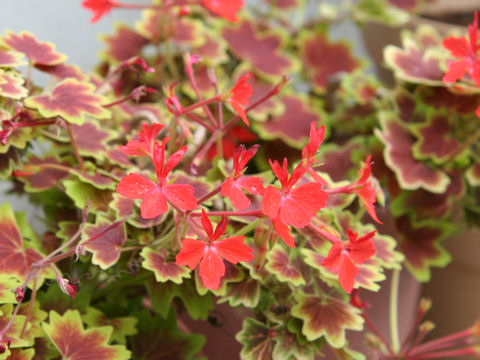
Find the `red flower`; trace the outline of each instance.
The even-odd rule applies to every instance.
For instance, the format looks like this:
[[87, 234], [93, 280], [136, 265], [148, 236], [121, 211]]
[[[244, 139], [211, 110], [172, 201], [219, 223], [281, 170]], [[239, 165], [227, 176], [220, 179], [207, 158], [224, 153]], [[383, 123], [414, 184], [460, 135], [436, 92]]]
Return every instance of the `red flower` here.
[[322, 265], [326, 268], [334, 272], [339, 274], [339, 282], [341, 286], [347, 293], [351, 293], [354, 286], [355, 278], [359, 271], [355, 264], [362, 264], [376, 253], [376, 249], [374, 244], [372, 238], [377, 232], [373, 231], [359, 238], [357, 233], [349, 229], [348, 231], [349, 241], [345, 242], [340, 241], [332, 245], [327, 257], [323, 260]]
[[225, 179], [221, 189], [221, 195], [229, 198], [236, 209], [244, 209], [249, 207], [251, 203], [247, 196], [242, 191], [242, 189], [257, 195], [262, 195], [264, 190], [263, 183], [260, 177], [251, 177], [243, 176], [244, 171], [247, 163], [257, 152], [259, 145], [254, 145], [247, 150], [242, 144], [234, 151], [233, 164], [233, 174]]
[[271, 185], [266, 188], [264, 194], [262, 202], [262, 210], [271, 220], [277, 233], [281, 236], [288, 246], [295, 247], [295, 242], [289, 231], [287, 224], [301, 229], [310, 223], [311, 218], [315, 216], [316, 212], [325, 206], [328, 196], [322, 189], [321, 183], [308, 183], [293, 187], [307, 171], [300, 163], [289, 178], [287, 158], [283, 162], [283, 169], [277, 161], [273, 162], [270, 159], [270, 164], [275, 174], [280, 181], [282, 187], [281, 191]]
[[73, 299], [75, 298], [77, 291], [77, 285], [70, 284], [68, 280], [57, 276], [57, 281], [59, 285], [61, 290], [64, 294], [68, 295]]
[[142, 130], [138, 130], [138, 135], [140, 140], [132, 140], [128, 141], [127, 145], [120, 146], [120, 150], [124, 152], [125, 154], [133, 156], [153, 156], [153, 148], [156, 138], [158, 134], [164, 127], [164, 125], [155, 123], [150, 126], [144, 122]]
[[352, 185], [350, 192], [356, 193], [359, 197], [362, 203], [371, 217], [378, 223], [383, 224], [378, 218], [376, 214], [375, 208], [375, 204], [377, 196], [376, 191], [373, 187], [370, 179], [371, 171], [371, 166], [373, 165], [373, 161], [371, 161], [371, 155], [367, 157], [365, 163], [365, 167], [359, 171], [359, 178], [356, 183]]
[[474, 15], [474, 20], [472, 24], [468, 25], [468, 39], [464, 37], [448, 37], [443, 40], [443, 46], [450, 51], [451, 55], [457, 58], [460, 58], [460, 60], [450, 62], [448, 72], [443, 76], [443, 81], [447, 83], [453, 83], [462, 78], [468, 72], [476, 86], [480, 86], [480, 59], [477, 54], [480, 47], [477, 36], [478, 28], [478, 15], [476, 11]]
[[109, 13], [116, 4], [115, 1], [111, 0], [86, 0], [82, 2], [82, 7], [88, 10], [93, 12], [93, 16], [89, 22], [93, 23], [97, 21], [106, 14]]
[[224, 259], [236, 265], [240, 261], [248, 262], [253, 259], [253, 250], [244, 244], [244, 236], [237, 236], [218, 240], [224, 233], [228, 224], [228, 219], [223, 217], [214, 231], [210, 220], [202, 208], [202, 215], [201, 219], [202, 225], [208, 238], [208, 242], [187, 238], [182, 241], [182, 248], [176, 257], [176, 264], [181, 265], [186, 265], [193, 271], [200, 261], [199, 274], [206, 287], [213, 290], [218, 289], [221, 277], [225, 275], [225, 266], [223, 260]]
[[197, 201], [194, 195], [194, 189], [191, 185], [185, 184], [167, 184], [167, 177], [169, 173], [182, 159], [187, 149], [186, 145], [170, 156], [165, 164], [165, 148], [166, 142], [170, 139], [164, 139], [161, 144], [155, 142], [153, 150], [153, 160], [158, 180], [158, 184], [140, 175], [134, 173], [130, 173], [121, 180], [117, 187], [117, 192], [122, 195], [132, 199], [141, 199], [143, 200], [140, 206], [141, 212], [141, 216], [146, 219], [154, 218], [168, 211], [168, 206], [167, 201], [176, 207], [183, 210], [194, 210], [197, 206]]
[[230, 91], [231, 95], [228, 101], [237, 114], [241, 117], [244, 123], [249, 127], [249, 122], [244, 109], [242, 106], [246, 106], [250, 103], [248, 101], [253, 93], [252, 85], [246, 83], [249, 79], [251, 77], [251, 73], [248, 74], [241, 76], [235, 85]]
[[318, 150], [324, 139], [325, 133], [325, 127], [321, 126], [317, 130], [315, 122], [312, 122], [310, 127], [309, 142], [302, 151], [302, 159], [307, 170], [309, 174], [313, 177], [315, 181], [319, 182], [322, 184], [326, 184], [326, 181], [319, 176], [311, 166], [316, 162], [315, 156]]
[[238, 18], [236, 14], [244, 5], [244, 0], [203, 0], [204, 6], [214, 13], [229, 21], [233, 22], [237, 22]]
[[[253, 142], [258, 140], [258, 136], [247, 128], [242, 125], [240, 126], [234, 126], [226, 135], [222, 137], [223, 156], [227, 160], [233, 157], [235, 151], [238, 145]], [[212, 144], [212, 145], [208, 151], [206, 156], [208, 160], [213, 160], [216, 155], [217, 157], [217, 148], [216, 144]]]

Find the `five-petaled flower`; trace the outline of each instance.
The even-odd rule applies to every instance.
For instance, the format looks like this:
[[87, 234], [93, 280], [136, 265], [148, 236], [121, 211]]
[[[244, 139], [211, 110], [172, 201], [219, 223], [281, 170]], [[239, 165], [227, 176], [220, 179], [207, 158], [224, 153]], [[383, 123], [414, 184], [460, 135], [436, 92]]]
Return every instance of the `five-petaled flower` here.
[[241, 117], [244, 123], [249, 127], [249, 122], [245, 111], [242, 106], [247, 106], [249, 103], [249, 99], [253, 93], [252, 86], [247, 82], [251, 76], [251, 72], [241, 76], [238, 80], [234, 86], [228, 93], [228, 102], [232, 107], [237, 114], [237, 115]]
[[203, 0], [204, 6], [214, 13], [229, 21], [234, 22], [238, 22], [237, 12], [243, 8], [244, 4], [244, 0]]
[[138, 130], [138, 134], [139, 140], [131, 140], [125, 145], [119, 147], [121, 151], [128, 155], [133, 156], [148, 156], [152, 157], [155, 140], [158, 134], [164, 127], [164, 125], [156, 123], [149, 127], [148, 123], [144, 123], [142, 129]]
[[246, 262], [254, 259], [253, 250], [244, 244], [244, 236], [239, 236], [229, 237], [219, 240], [220, 237], [224, 234], [228, 224], [228, 219], [224, 216], [216, 227], [214, 231], [210, 220], [202, 208], [201, 222], [204, 230], [207, 236], [207, 242], [196, 239], [187, 238], [182, 241], [182, 248], [176, 257], [176, 264], [188, 266], [193, 271], [200, 261], [199, 271], [199, 275], [207, 289], [217, 290], [220, 285], [220, 279], [225, 275], [225, 266], [223, 260], [224, 259], [236, 265], [239, 261]]
[[165, 163], [165, 146], [169, 139], [168, 138], [159, 143], [155, 143], [153, 149], [153, 161], [158, 181], [158, 184], [136, 173], [130, 173], [121, 180], [117, 187], [117, 192], [122, 195], [132, 199], [143, 199], [140, 208], [142, 217], [146, 219], [154, 218], [168, 211], [168, 205], [167, 201], [176, 207], [182, 210], [194, 210], [197, 206], [197, 201], [194, 195], [194, 188], [188, 184], [167, 184], [167, 177], [170, 172], [182, 159], [187, 149], [186, 145], [169, 157]]
[[293, 226], [297, 228], [302, 228], [309, 224], [312, 217], [314, 217], [317, 211], [324, 207], [328, 198], [328, 194], [322, 190], [322, 185], [316, 182], [302, 184], [293, 188], [293, 186], [306, 174], [306, 169], [301, 162], [295, 169], [289, 178], [287, 158], [283, 162], [283, 169], [276, 160], [273, 162], [269, 159], [272, 169], [282, 185], [281, 191], [272, 185], [266, 187], [262, 201], [262, 210], [271, 220], [275, 229], [289, 247], [295, 247], [295, 243], [287, 225]]
[[257, 195], [262, 195], [264, 190], [262, 179], [258, 177], [248, 176], [243, 176], [247, 162], [257, 153], [259, 145], [254, 145], [247, 150], [242, 144], [235, 151], [233, 157], [233, 172], [231, 176], [227, 177], [222, 185], [221, 190], [222, 196], [228, 197], [236, 209], [244, 209], [249, 207], [251, 203], [249, 198], [243, 193], [242, 189]]
[[447, 83], [453, 83], [463, 78], [467, 72], [474, 82], [476, 86], [480, 86], [480, 59], [478, 55], [478, 50], [480, 49], [480, 45], [478, 41], [478, 14], [475, 12], [473, 23], [468, 25], [468, 39], [464, 37], [448, 37], [443, 40], [443, 46], [450, 51], [451, 55], [461, 60], [452, 61], [448, 63], [449, 68], [442, 80]]
[[376, 233], [376, 231], [370, 232], [359, 238], [357, 233], [349, 229], [348, 231], [349, 241], [347, 242], [339, 241], [334, 243], [330, 249], [327, 257], [323, 260], [322, 265], [333, 272], [339, 274], [339, 282], [341, 286], [347, 293], [351, 293], [355, 282], [355, 278], [359, 271], [356, 265], [357, 264], [361, 265], [376, 253], [376, 249], [374, 244], [372, 238]]
[[116, 6], [116, 4], [114, 0], [86, 0], [82, 2], [82, 6], [86, 9], [93, 12], [93, 16], [89, 22], [93, 23], [97, 21], [112, 10], [112, 8]]

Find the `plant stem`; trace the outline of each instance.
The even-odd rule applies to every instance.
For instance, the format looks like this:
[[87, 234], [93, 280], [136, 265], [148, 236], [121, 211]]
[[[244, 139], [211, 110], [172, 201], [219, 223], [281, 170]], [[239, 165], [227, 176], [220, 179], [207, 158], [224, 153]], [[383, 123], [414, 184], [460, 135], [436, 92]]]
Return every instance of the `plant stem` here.
[[222, 186], [220, 185], [213, 190], [208, 193], [199, 199], [198, 198], [198, 203], [200, 204], [204, 202], [217, 194], [221, 191]]
[[209, 104], [220, 100], [218, 95], [213, 97], [208, 99], [202, 100], [189, 106], [182, 109], [182, 111], [176, 116], [181, 116], [196, 109], [200, 107], [204, 107]]
[[[247, 211], [216, 211], [206, 212], [207, 215], [212, 216], [251, 216], [262, 217], [263, 215], [262, 211], [260, 210], [251, 210]], [[199, 217], [203, 214], [201, 213], [191, 213], [190, 215], [194, 217]]]
[[394, 353], [398, 353], [400, 350], [400, 344], [398, 328], [398, 297], [400, 274], [400, 270], [394, 269], [392, 273], [392, 277], [390, 291], [390, 326], [391, 346]]
[[230, 236], [232, 237], [244, 235], [248, 233], [257, 227], [260, 220], [261, 219], [256, 219], [256, 220], [250, 223], [246, 226], [242, 227], [240, 230]]
[[367, 313], [363, 312], [362, 316], [365, 321], [365, 323], [370, 330], [386, 347], [391, 355], [395, 353], [389, 343], [384, 337], [374, 324], [366, 314]]
[[321, 236], [328, 240], [332, 243], [338, 243], [342, 241], [329, 232], [322, 229], [315, 225], [311, 223], [307, 225], [310, 228]]
[[81, 170], [84, 171], [85, 171], [85, 165], [82, 158], [79, 153], [77, 145], [72, 132], [70, 123], [66, 122], [67, 126], [68, 133], [72, 146], [74, 153]]
[[201, 5], [203, 1], [193, 1], [177, 0], [179, 1], [169, 3], [169, 4], [160, 5], [138, 4], [134, 4], [119, 2], [114, 2], [113, 5], [118, 8], [122, 9], [139, 10], [150, 9], [154, 9], [158, 11], [163, 11], [167, 10], [172, 7], [178, 6], [182, 6]]
[[474, 355], [476, 354], [475, 350], [470, 347], [466, 347], [468, 348], [450, 350], [435, 352], [422, 355], [418, 355], [409, 357], [408, 359], [411, 360], [434, 359], [435, 358], [457, 358], [457, 360], [460, 356], [467, 355]]

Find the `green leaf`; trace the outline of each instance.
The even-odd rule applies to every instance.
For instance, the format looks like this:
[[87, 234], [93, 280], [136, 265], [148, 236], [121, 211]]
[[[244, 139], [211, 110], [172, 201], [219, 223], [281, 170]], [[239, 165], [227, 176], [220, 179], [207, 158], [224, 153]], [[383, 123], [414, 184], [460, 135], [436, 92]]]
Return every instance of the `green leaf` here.
[[[139, 313], [133, 314], [138, 318], [137, 334], [129, 339], [131, 344], [132, 352], [132, 359], [139, 360], [161, 360], [178, 359], [187, 360], [194, 359], [205, 343], [204, 336], [196, 334], [186, 334], [178, 330], [176, 317], [174, 311], [169, 311], [165, 318], [157, 315], [152, 317], [148, 311], [145, 309]], [[170, 307], [166, 310], [171, 310]]]
[[192, 318], [206, 320], [209, 312], [214, 306], [210, 294], [202, 296], [197, 293], [194, 282], [191, 280], [187, 281], [185, 280], [180, 286], [172, 282], [159, 283], [152, 279], [152, 280], [146, 282], [147, 291], [154, 310], [163, 317], [166, 318], [170, 309], [172, 300], [177, 297], [181, 299], [185, 307]]
[[90, 327], [107, 326], [113, 327], [113, 332], [110, 340], [120, 343], [118, 344], [126, 344], [126, 337], [128, 336], [137, 334], [136, 326], [138, 319], [134, 317], [123, 317], [110, 319], [100, 311], [97, 309], [92, 307], [88, 307], [86, 314], [82, 316], [82, 321]]

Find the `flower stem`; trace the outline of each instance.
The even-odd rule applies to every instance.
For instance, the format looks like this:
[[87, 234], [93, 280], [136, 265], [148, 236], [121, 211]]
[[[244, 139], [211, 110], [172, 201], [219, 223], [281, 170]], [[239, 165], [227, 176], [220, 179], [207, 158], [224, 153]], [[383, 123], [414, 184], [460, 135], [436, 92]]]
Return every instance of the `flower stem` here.
[[388, 350], [391, 355], [395, 354], [391, 346], [374, 324], [366, 314], [367, 313], [363, 312], [362, 316], [365, 321], [365, 323], [370, 330], [385, 346]]
[[85, 165], [82, 158], [79, 153], [77, 145], [72, 132], [70, 123], [66, 122], [67, 126], [68, 133], [72, 146], [74, 153], [80, 168], [83, 171], [85, 171]]
[[390, 291], [390, 326], [391, 346], [394, 353], [398, 353], [400, 350], [400, 344], [398, 328], [398, 297], [400, 274], [400, 270], [395, 269], [392, 273], [392, 277]]
[[[251, 216], [262, 217], [263, 215], [262, 211], [260, 210], [252, 210], [248, 211], [216, 211], [206, 212], [207, 215], [212, 216]], [[198, 217], [202, 216], [202, 213], [191, 213], [190, 215], [194, 217]]]

